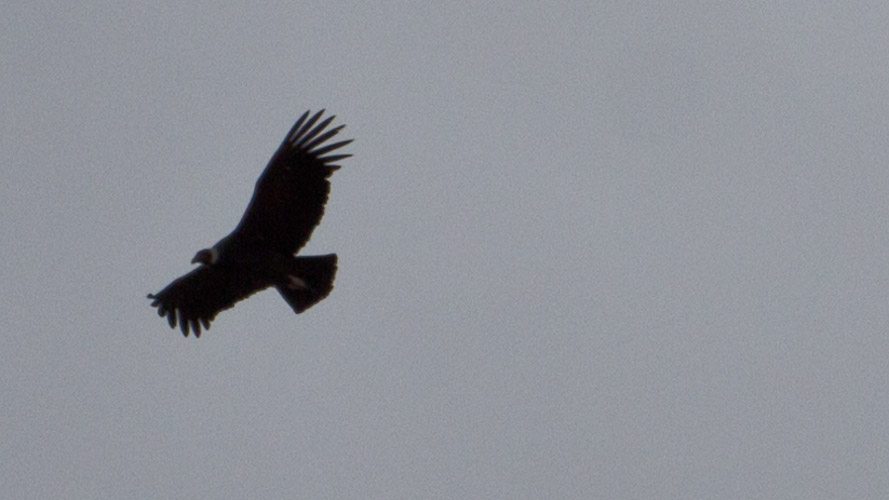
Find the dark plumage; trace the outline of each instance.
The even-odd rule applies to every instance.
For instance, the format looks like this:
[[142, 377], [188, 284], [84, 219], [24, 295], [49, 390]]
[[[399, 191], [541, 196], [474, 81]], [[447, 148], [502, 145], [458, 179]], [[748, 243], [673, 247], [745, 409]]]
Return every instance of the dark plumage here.
[[326, 297], [332, 291], [337, 261], [336, 254], [302, 257], [293, 255], [307, 242], [323, 215], [330, 188], [328, 179], [339, 166], [333, 163], [352, 156], [348, 154], [326, 155], [348, 144], [351, 139], [324, 145], [342, 129], [343, 125], [324, 131], [335, 117], [331, 116], [316, 125], [324, 110], [309, 117], [309, 111], [302, 115], [288, 134], [257, 181], [252, 199], [235, 230], [210, 248], [199, 251], [191, 262], [201, 266], [174, 281], [158, 293], [147, 295], [160, 316], [166, 316], [171, 327], [179, 326], [186, 337], [191, 330], [198, 338], [220, 311], [233, 307], [235, 303], [263, 289], [274, 286], [295, 312], [299, 314]]

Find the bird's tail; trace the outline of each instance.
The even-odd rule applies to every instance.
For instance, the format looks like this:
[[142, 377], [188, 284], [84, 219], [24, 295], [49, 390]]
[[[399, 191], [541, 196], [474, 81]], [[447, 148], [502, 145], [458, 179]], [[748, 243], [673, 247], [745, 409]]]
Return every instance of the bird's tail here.
[[276, 288], [285, 300], [297, 314], [301, 313], [326, 297], [333, 288], [333, 283], [337, 268], [337, 258], [336, 254], [319, 256], [293, 257], [288, 283], [277, 285]]

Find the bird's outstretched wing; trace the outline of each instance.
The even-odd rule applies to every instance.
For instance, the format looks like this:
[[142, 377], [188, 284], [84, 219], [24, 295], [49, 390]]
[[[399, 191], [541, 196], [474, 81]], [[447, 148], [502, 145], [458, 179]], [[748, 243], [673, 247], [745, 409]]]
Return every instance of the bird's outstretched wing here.
[[339, 166], [335, 162], [353, 156], [348, 154], [326, 155], [352, 142], [347, 140], [324, 145], [344, 127], [343, 125], [324, 131], [335, 117], [331, 116], [316, 125], [324, 110], [309, 117], [309, 111], [302, 115], [285, 138], [256, 183], [253, 196], [241, 220], [231, 236], [244, 245], [266, 248], [287, 254], [293, 254], [305, 244], [322, 218], [330, 189], [328, 178]]
[[243, 268], [233, 268], [210, 266], [202, 266], [180, 277], [156, 294], [149, 294], [148, 298], [153, 299], [152, 306], [157, 307], [159, 316], [166, 316], [172, 329], [178, 324], [186, 338], [192, 330], [196, 337], [200, 337], [202, 324], [205, 329], [210, 329], [210, 323], [219, 312], [233, 307], [235, 303], [269, 286], [269, 282], [262, 280], [257, 274]]

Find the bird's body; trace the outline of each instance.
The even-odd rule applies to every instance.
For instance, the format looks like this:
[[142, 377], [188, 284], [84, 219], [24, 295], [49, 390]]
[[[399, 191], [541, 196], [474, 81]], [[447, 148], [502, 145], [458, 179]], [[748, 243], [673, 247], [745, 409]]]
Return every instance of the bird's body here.
[[327, 296], [332, 289], [337, 259], [336, 254], [303, 257], [294, 255], [308, 240], [314, 228], [322, 218], [329, 191], [329, 176], [340, 166], [332, 164], [352, 155], [324, 155], [348, 144], [351, 140], [324, 145], [326, 141], [337, 134], [344, 126], [323, 131], [334, 117], [330, 117], [315, 126], [324, 110], [310, 117], [308, 111], [297, 121], [257, 181], [253, 196], [240, 222], [234, 231], [211, 247], [198, 252], [191, 262], [201, 264], [198, 268], [179, 278], [158, 293], [148, 295], [160, 316], [166, 316], [171, 327], [179, 326], [186, 337], [190, 330], [200, 337], [202, 327], [209, 329], [210, 323], [220, 311], [233, 307], [236, 302], [268, 287], [275, 287], [296, 313], [302, 312]]

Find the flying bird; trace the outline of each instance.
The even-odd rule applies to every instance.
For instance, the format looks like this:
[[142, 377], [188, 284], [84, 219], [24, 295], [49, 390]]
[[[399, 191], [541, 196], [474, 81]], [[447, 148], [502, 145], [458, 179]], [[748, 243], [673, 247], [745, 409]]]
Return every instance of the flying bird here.
[[337, 254], [317, 256], [295, 256], [296, 252], [305, 245], [323, 215], [330, 188], [328, 179], [340, 166], [335, 163], [353, 155], [347, 154], [328, 154], [352, 142], [348, 140], [325, 144], [330, 139], [337, 135], [344, 125], [324, 131], [335, 117], [331, 116], [317, 124], [325, 110], [311, 116], [308, 111], [299, 118], [269, 162], [257, 181], [251, 201], [236, 228], [212, 247], [198, 251], [191, 262], [199, 264], [197, 268], [175, 280], [158, 293], [147, 295], [160, 316], [166, 316], [171, 329], [178, 326], [186, 337], [192, 332], [199, 338], [202, 326], [207, 330], [218, 313], [234, 306], [236, 302], [266, 288], [275, 287], [296, 314], [301, 313], [324, 298], [331, 292], [337, 267]]

